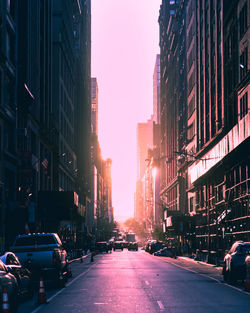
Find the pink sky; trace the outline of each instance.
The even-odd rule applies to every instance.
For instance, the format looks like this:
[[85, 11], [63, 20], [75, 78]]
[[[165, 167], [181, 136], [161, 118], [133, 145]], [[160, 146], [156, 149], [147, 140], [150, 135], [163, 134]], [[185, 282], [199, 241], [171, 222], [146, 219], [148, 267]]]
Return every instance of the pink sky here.
[[156, 56], [159, 51], [159, 36], [158, 17], [161, 0], [92, 0], [92, 76], [97, 78], [99, 89], [99, 139], [103, 158], [111, 158], [113, 162], [112, 166], [113, 200], [115, 219], [120, 220], [134, 216], [134, 196], [136, 180], [136, 127], [138, 122], [144, 122], [149, 119], [153, 111], [153, 73]]

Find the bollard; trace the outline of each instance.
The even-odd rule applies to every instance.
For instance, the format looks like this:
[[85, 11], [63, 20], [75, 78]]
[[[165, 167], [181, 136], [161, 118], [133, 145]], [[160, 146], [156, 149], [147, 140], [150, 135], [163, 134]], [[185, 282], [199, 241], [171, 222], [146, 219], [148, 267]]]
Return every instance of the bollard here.
[[38, 298], [38, 304], [42, 304], [47, 303], [45, 291], [43, 279], [41, 276], [40, 281], [39, 291]]
[[91, 262], [94, 262], [94, 252], [91, 252]]
[[4, 288], [2, 298], [2, 311], [3, 313], [7, 313], [11, 312], [9, 310], [9, 306], [8, 295], [7, 290], [8, 289]]

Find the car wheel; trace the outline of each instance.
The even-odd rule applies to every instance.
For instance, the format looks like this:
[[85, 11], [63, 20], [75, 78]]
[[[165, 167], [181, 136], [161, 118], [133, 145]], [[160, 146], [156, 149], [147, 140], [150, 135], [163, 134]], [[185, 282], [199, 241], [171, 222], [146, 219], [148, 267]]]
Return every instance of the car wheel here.
[[228, 282], [228, 277], [229, 279], [228, 275], [228, 271], [224, 270], [223, 271], [223, 278], [225, 282]]
[[57, 283], [58, 288], [62, 288], [65, 287], [65, 279], [62, 273], [63, 272], [59, 272], [58, 274]]
[[72, 276], [72, 272], [70, 264], [67, 264], [66, 273], [67, 271], [67, 278], [71, 278]]
[[236, 281], [235, 274], [232, 268], [230, 269], [232, 270], [228, 271], [228, 281], [230, 284], [234, 284]]

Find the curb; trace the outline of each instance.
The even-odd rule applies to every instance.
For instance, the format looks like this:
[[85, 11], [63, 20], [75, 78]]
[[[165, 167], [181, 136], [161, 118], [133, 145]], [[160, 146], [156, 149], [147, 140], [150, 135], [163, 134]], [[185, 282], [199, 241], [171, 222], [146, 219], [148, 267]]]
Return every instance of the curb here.
[[70, 263], [70, 264], [74, 262], [79, 261], [82, 259], [84, 259], [91, 255], [90, 253], [88, 254], [83, 256], [75, 259], [70, 260], [68, 263]]
[[186, 257], [178, 256], [177, 259], [181, 259], [185, 260], [189, 262], [194, 262], [192, 263], [200, 264], [208, 266], [215, 268], [219, 270], [223, 269], [221, 268], [223, 267], [219, 266], [205, 262], [201, 261], [197, 261], [193, 259]]

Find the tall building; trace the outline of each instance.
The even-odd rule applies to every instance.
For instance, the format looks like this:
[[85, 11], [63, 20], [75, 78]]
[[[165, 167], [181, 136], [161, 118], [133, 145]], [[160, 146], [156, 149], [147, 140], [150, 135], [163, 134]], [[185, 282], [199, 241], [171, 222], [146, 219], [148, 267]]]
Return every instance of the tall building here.
[[[248, 211], [249, 205], [249, 198], [247, 194], [247, 182], [249, 178], [249, 132], [249, 61], [247, 54], [249, 47], [249, 9], [249, 1], [218, 1], [213, 4], [209, 2], [201, 2], [197, 8], [198, 24], [203, 20], [205, 30], [209, 34], [211, 51], [206, 52], [212, 56], [208, 66], [208, 70], [204, 70], [207, 66], [202, 61], [197, 62], [200, 69], [199, 82], [199, 95], [200, 99], [198, 121], [198, 130], [197, 155], [202, 158], [189, 167], [190, 180], [195, 191], [196, 198], [197, 224], [196, 228], [197, 248], [201, 255], [204, 250], [209, 251], [205, 258], [215, 262], [217, 258], [221, 258], [225, 249], [229, 247], [236, 240], [242, 240], [249, 241], [250, 232]], [[200, 43], [198, 48], [200, 52], [202, 44], [207, 43], [199, 31]], [[210, 11], [209, 18], [205, 17], [204, 8]], [[206, 93], [206, 87], [212, 90]], [[211, 123], [206, 122], [214, 119]], [[215, 29], [213, 33], [209, 32]]]
[[[21, 0], [15, 1], [10, 0], [0, 2], [0, 188], [1, 225], [7, 226], [2, 228], [1, 239], [1, 245], [8, 247], [15, 235], [23, 232], [26, 222], [31, 231], [40, 231], [47, 230], [58, 231], [61, 222], [65, 217], [60, 203], [47, 213], [54, 214], [53, 224], [44, 210], [50, 201], [48, 197], [44, 208], [39, 206], [42, 192], [50, 192], [50, 196], [55, 195], [60, 191], [66, 191], [70, 193], [71, 203], [68, 213], [72, 206], [80, 220], [84, 223], [84, 213], [89, 202], [90, 178], [90, 141], [91, 123], [90, 39], [91, 16], [90, 11], [90, 0], [69, 1], [43, 1]], [[17, 216], [13, 221], [12, 215]], [[8, 233], [4, 232], [8, 227]]]
[[90, 206], [87, 214], [88, 226], [89, 230], [96, 236], [98, 240], [106, 240], [109, 227], [113, 222], [112, 192], [112, 182], [111, 169], [112, 161], [111, 159], [103, 160], [101, 154], [101, 150], [98, 138], [98, 89], [97, 78], [91, 78], [91, 197]]
[[91, 131], [98, 136], [98, 88], [97, 79], [95, 78], [91, 78]]
[[[249, 201], [247, 184], [249, 180], [249, 152], [250, 147], [249, 136], [249, 60], [248, 56], [249, 46], [249, 0], [235, 1], [209, 0], [169, 1], [163, 0], [159, 18], [160, 30], [161, 112], [161, 156], [166, 156], [167, 164], [162, 165], [162, 185], [161, 194], [165, 200], [164, 224], [167, 237], [171, 235], [168, 229], [174, 229], [173, 235], [182, 243], [187, 241], [200, 259], [216, 263], [235, 240], [249, 241]], [[176, 220], [170, 217], [176, 215]], [[177, 216], [174, 212], [179, 212]]]
[[16, 94], [17, 72], [17, 10], [16, 1], [1, 1], [0, 4], [0, 229], [0, 240], [1, 250], [3, 253], [5, 244], [14, 236], [7, 231], [11, 222], [10, 215], [16, 211], [17, 192], [18, 188], [17, 175], [17, 171], [18, 163], [16, 145], [16, 115], [17, 99]]
[[152, 147], [153, 145], [153, 121], [152, 116], [150, 120], [149, 120], [145, 123], [138, 123], [137, 128], [137, 179], [142, 179], [144, 175], [147, 163], [146, 162], [148, 152], [148, 148]]
[[141, 223], [145, 217], [145, 204], [144, 179], [145, 173], [147, 168], [148, 160], [148, 149], [153, 147], [153, 117], [145, 123], [138, 123], [137, 128], [137, 181], [136, 185], [135, 206], [135, 218]]
[[161, 189], [160, 193], [164, 211], [163, 228], [167, 236], [176, 239], [176, 244], [182, 246], [184, 241], [184, 236], [183, 227], [187, 211], [187, 196], [186, 192], [187, 178], [187, 165], [181, 156], [182, 152], [186, 150], [187, 140], [187, 85], [186, 46], [186, 1], [163, 1], [161, 6], [159, 19], [160, 31], [160, 44], [161, 98], [161, 114], [160, 118], [161, 130], [161, 143], [160, 156], [165, 161], [160, 163], [161, 169]]
[[153, 76], [153, 121], [157, 124], [161, 123], [160, 122], [160, 56], [161, 55], [157, 54], [156, 59]]
[[112, 161], [111, 159], [107, 159], [105, 162], [106, 171], [106, 197], [108, 213], [108, 219], [109, 223], [112, 223], [113, 221], [113, 213], [112, 196], [112, 176], [111, 171]]

